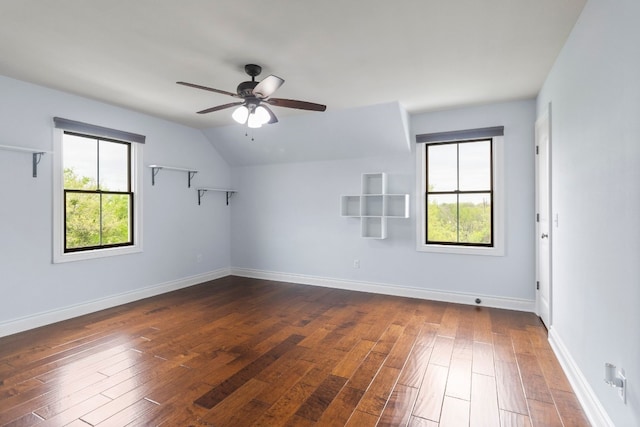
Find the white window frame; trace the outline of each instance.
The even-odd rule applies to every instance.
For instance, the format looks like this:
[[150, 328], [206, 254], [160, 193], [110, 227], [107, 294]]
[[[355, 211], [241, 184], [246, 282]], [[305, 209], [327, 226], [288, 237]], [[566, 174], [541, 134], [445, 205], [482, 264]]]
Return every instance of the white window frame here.
[[[426, 189], [426, 175], [427, 171], [426, 162], [426, 150], [428, 143], [418, 143], [416, 149], [416, 198], [417, 202], [416, 251], [425, 252], [472, 255], [505, 256], [505, 222], [504, 161], [504, 142], [502, 136], [495, 136], [487, 139], [493, 139], [493, 148], [492, 152], [493, 170], [493, 247], [432, 244], [426, 244]], [[438, 141], [440, 142], [461, 142], [465, 140]]]
[[94, 249], [75, 252], [64, 252], [64, 196], [63, 139], [64, 129], [54, 128], [53, 144], [54, 150], [53, 161], [53, 263], [58, 263], [94, 259], [142, 252], [143, 248], [142, 241], [142, 215], [143, 209], [142, 202], [143, 162], [143, 144], [131, 142], [131, 186], [133, 193], [133, 244], [126, 246]]

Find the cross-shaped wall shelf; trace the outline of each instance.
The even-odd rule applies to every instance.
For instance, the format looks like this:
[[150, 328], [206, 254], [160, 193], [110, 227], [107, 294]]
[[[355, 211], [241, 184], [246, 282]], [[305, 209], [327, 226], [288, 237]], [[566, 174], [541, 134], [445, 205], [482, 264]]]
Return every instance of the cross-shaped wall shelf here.
[[369, 239], [385, 239], [387, 235], [387, 218], [409, 218], [409, 194], [387, 194], [387, 175], [382, 171], [381, 173], [368, 173], [362, 174], [362, 194], [355, 196], [340, 196], [340, 215], [349, 218], [360, 218], [360, 236]]
[[362, 190], [360, 195], [341, 195], [341, 217], [361, 218], [361, 237], [373, 239], [385, 239], [387, 235], [387, 218], [409, 218], [409, 194], [387, 194], [387, 177], [385, 173], [368, 173], [362, 175]]

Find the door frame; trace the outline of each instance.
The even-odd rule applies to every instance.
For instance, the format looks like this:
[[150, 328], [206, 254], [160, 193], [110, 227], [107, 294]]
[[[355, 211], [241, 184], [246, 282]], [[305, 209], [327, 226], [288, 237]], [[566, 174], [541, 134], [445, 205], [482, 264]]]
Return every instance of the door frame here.
[[[553, 315], [553, 304], [552, 300], [553, 292], [553, 279], [552, 249], [553, 235], [552, 230], [553, 226], [552, 209], [552, 128], [551, 102], [537, 119], [535, 125], [535, 144], [536, 148], [535, 161], [535, 207], [536, 211], [535, 232], [536, 272], [536, 313], [543, 321], [548, 330], [551, 327]], [[538, 152], [539, 141], [538, 134], [538, 127], [546, 125], [548, 134], [546, 152], [547, 159], [546, 178], [547, 189], [548, 247], [548, 254], [542, 255], [540, 246], [541, 232], [539, 219], [540, 209], [540, 180], [541, 170]], [[541, 276], [540, 261], [543, 255], [547, 257], [548, 271], [548, 312], [546, 322], [542, 311], [542, 305], [538, 286]]]

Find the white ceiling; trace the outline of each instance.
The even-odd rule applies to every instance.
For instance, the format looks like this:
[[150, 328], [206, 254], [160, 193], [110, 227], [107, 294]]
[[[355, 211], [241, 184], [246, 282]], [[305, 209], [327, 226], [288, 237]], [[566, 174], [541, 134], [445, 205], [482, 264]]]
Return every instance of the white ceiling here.
[[[243, 68], [247, 62], [263, 65], [263, 76], [274, 73], [287, 81], [274, 96], [326, 104], [331, 111], [397, 101], [410, 113], [467, 105], [534, 97], [587, 0], [329, 0], [325, 1], [283, 0], [1, 0], [0, 5], [0, 74], [88, 97], [203, 129], [232, 123], [229, 110], [198, 116], [197, 110], [234, 101], [232, 97], [176, 85], [181, 80], [234, 92], [238, 83], [246, 79]], [[274, 107], [276, 114], [281, 118], [298, 111]]]

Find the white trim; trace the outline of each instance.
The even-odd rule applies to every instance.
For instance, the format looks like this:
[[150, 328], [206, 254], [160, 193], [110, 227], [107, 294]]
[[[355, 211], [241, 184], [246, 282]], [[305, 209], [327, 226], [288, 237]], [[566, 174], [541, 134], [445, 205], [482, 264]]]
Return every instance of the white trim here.
[[426, 171], [425, 156], [427, 143], [417, 144], [416, 155], [416, 209], [417, 213], [416, 240], [416, 250], [422, 252], [448, 253], [468, 255], [505, 256], [505, 240], [506, 219], [505, 215], [506, 197], [504, 185], [504, 137], [497, 136], [493, 138], [493, 173], [494, 193], [493, 202], [494, 246], [490, 248], [484, 247], [457, 246], [451, 245], [425, 244], [426, 228], [426, 215], [424, 203], [424, 196], [426, 192]]
[[222, 268], [210, 272], [171, 281], [87, 302], [11, 320], [0, 324], [0, 337], [9, 335], [50, 324], [128, 303], [206, 282], [228, 276], [230, 272], [229, 268]]
[[143, 148], [144, 144], [131, 143], [132, 169], [131, 174], [133, 193], [133, 204], [134, 208], [133, 221], [133, 245], [127, 246], [66, 253], [64, 251], [64, 215], [63, 192], [63, 153], [62, 146], [63, 130], [54, 128], [53, 142], [54, 146], [53, 177], [52, 181], [53, 185], [52, 193], [53, 213], [52, 263], [59, 263], [100, 258], [110, 256], [123, 255], [142, 252], [143, 222]]
[[563, 342], [556, 329], [552, 326], [549, 330], [549, 342], [579, 401], [582, 406], [589, 421], [595, 427], [615, 427], [615, 425], [606, 412], [604, 408]]
[[336, 279], [305, 275], [284, 273], [231, 267], [231, 275], [243, 277], [277, 281], [348, 290], [414, 298], [471, 305], [477, 305], [474, 300], [479, 297], [482, 301], [481, 306], [514, 310], [528, 312], [535, 312], [535, 300], [530, 300], [491, 296], [440, 291], [401, 286], [397, 285]]

